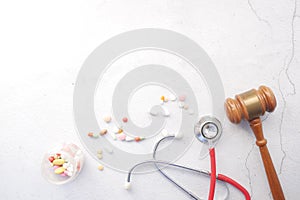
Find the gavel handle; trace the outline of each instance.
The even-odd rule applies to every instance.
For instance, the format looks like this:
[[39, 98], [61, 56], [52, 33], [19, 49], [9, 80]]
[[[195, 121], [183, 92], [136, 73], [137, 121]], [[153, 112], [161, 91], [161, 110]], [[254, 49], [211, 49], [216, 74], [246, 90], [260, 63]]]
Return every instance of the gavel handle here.
[[272, 194], [274, 200], [285, 200], [284, 194], [276, 172], [270, 155], [268, 149], [266, 145], [267, 141], [264, 137], [262, 129], [262, 124], [260, 118], [257, 118], [250, 121], [250, 126], [256, 137], [256, 143], [260, 150], [261, 155], [263, 162], [265, 170], [268, 180], [269, 184]]

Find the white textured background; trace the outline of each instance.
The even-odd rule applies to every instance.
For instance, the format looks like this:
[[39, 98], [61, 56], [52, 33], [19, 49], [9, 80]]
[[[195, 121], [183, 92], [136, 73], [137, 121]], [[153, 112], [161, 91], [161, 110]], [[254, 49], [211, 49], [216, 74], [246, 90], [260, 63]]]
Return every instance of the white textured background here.
[[[265, 134], [275, 167], [279, 175], [286, 199], [298, 199], [300, 182], [300, 158], [299, 154], [300, 148], [299, 100], [300, 72], [299, 64], [300, 52], [300, 3], [288, 0], [261, 1], [257, 0], [242, 1], [238, 0], [217, 1], [191, 0], [134, 0], [38, 1], [20, 1], [14, 0], [0, 2], [0, 117], [0, 199], [189, 199], [157, 174], [134, 177], [134, 189], [130, 192], [122, 190], [125, 175], [106, 168], [103, 172], [96, 171], [97, 163], [86, 154], [86, 166], [76, 181], [64, 186], [55, 186], [46, 182], [40, 175], [40, 163], [43, 155], [55, 142], [65, 140], [80, 143], [75, 131], [72, 112], [72, 99], [74, 83], [81, 64], [93, 49], [107, 39], [122, 32], [138, 28], [166, 28], [182, 33], [199, 43], [206, 51], [212, 59], [220, 73], [224, 85], [226, 96], [231, 96], [238, 92], [264, 84], [273, 88], [278, 100], [278, 107], [264, 122]], [[224, 135], [217, 148], [218, 171], [234, 178], [248, 189], [254, 199], [270, 199], [270, 193], [258, 150], [255, 145], [254, 137], [245, 123], [240, 126], [233, 125], [226, 121]], [[207, 159], [201, 163], [193, 157], [192, 151], [183, 164], [197, 167], [208, 168]], [[188, 175], [183, 182], [197, 193], [197, 187], [193, 187], [188, 181], [198, 182]], [[231, 189], [231, 199], [244, 199], [235, 189]]]

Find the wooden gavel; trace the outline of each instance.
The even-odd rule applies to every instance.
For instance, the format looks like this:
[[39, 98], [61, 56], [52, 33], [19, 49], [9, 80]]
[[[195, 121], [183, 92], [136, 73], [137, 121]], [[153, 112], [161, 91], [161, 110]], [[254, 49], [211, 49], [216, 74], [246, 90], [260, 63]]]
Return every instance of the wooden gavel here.
[[270, 155], [268, 149], [266, 145], [267, 141], [264, 137], [262, 127], [262, 122], [260, 116], [264, 115], [266, 111], [269, 112], [273, 112], [276, 106], [276, 99], [271, 89], [265, 86], [261, 86], [258, 90], [253, 89], [243, 93], [235, 96], [235, 99], [230, 98], [226, 99], [225, 104], [225, 108], [227, 116], [232, 123], [238, 124], [243, 118], [249, 122], [251, 128], [255, 135], [256, 139], [256, 145], [259, 147], [265, 170], [268, 180], [269, 184], [272, 194], [274, 200], [284, 200], [285, 198], [276, 172]]

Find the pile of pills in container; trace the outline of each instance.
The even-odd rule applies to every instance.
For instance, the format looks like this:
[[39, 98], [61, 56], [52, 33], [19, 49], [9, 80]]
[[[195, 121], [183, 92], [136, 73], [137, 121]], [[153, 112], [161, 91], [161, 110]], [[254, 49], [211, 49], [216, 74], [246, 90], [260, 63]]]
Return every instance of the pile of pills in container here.
[[50, 163], [50, 164], [53, 168], [53, 172], [58, 175], [65, 177], [65, 176], [69, 176], [69, 177], [73, 175], [74, 168], [72, 164], [62, 157], [60, 153], [56, 153], [56, 154], [50, 156], [48, 159]]

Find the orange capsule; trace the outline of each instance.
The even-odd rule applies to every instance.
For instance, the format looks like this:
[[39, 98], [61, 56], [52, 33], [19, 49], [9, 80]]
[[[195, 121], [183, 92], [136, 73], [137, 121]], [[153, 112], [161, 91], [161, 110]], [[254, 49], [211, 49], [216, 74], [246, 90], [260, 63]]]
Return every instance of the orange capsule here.
[[89, 137], [93, 137], [93, 133], [91, 132], [89, 132], [88, 135]]
[[135, 141], [137, 142], [141, 141], [141, 138], [139, 137], [135, 137]]
[[119, 129], [118, 132], [120, 134], [124, 131], [121, 129]]
[[163, 96], [162, 95], [160, 99], [163, 101], [165, 101], [165, 97]]

